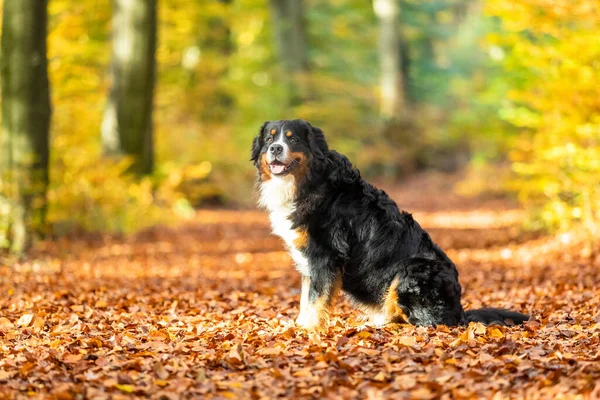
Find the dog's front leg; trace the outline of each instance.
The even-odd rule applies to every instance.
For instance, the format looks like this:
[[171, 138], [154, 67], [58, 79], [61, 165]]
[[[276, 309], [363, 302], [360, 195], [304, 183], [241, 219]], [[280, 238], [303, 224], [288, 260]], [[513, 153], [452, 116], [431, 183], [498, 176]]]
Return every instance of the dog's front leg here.
[[300, 313], [296, 321], [297, 325], [303, 328], [312, 330], [324, 327], [327, 323], [329, 311], [335, 298], [341, 289], [341, 274], [337, 273], [317, 273], [313, 277], [303, 276], [302, 283], [302, 290], [300, 306]]
[[300, 307], [300, 311], [298, 316], [295, 322], [300, 325], [302, 320], [303, 321], [306, 319], [305, 315], [307, 311], [308, 303], [308, 299], [310, 283], [310, 276], [302, 275], [302, 285], [301, 290]]

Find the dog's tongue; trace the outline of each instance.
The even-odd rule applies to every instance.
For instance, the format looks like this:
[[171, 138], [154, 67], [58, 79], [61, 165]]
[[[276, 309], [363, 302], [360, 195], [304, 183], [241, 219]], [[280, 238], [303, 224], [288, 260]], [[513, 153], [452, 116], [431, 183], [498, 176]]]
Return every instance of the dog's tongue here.
[[271, 171], [275, 174], [279, 174], [283, 172], [285, 168], [286, 167], [282, 164], [273, 164], [269, 167], [271, 167]]

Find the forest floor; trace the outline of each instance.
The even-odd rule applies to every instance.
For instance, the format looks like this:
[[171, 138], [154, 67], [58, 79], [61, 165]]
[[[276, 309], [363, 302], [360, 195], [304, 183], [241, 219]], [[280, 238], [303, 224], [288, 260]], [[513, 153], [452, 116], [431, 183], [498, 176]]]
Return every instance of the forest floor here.
[[505, 200], [466, 199], [451, 193], [453, 179], [431, 175], [416, 177], [388, 192], [423, 225], [459, 267], [466, 309], [487, 306], [504, 307], [531, 313], [533, 320], [520, 327], [483, 326], [422, 328], [395, 323], [380, 329], [361, 329], [359, 315], [344, 298], [339, 300], [326, 333], [307, 333], [293, 326], [298, 311], [300, 278], [278, 238], [272, 237], [263, 211], [200, 210], [193, 221], [174, 228], [158, 227], [130, 237], [90, 236], [43, 243], [30, 260], [0, 268], [0, 397], [101, 398], [128, 398], [138, 396], [157, 398], [362, 398], [525, 398], [600, 398], [600, 253], [595, 245], [573, 233], [546, 237], [520, 231], [524, 213]]

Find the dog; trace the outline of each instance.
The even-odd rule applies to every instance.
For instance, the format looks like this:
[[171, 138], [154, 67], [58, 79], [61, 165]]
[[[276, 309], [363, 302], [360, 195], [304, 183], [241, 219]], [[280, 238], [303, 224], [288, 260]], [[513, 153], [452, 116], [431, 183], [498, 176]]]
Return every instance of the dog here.
[[390, 322], [403, 322], [418, 326], [463, 325], [473, 321], [489, 324], [509, 325], [524, 323], [530, 316], [517, 312], [493, 308], [464, 311], [461, 305], [461, 290], [456, 266], [409, 213], [400, 210], [394, 201], [382, 190], [376, 188], [361, 178], [360, 173], [345, 156], [329, 148], [322, 130], [303, 120], [279, 120], [264, 122], [252, 144], [251, 159], [257, 170], [258, 203], [268, 212], [273, 233], [282, 238], [302, 278], [300, 311], [295, 324], [306, 329], [319, 329], [326, 325], [333, 301], [340, 291], [344, 291], [353, 304], [368, 314], [369, 324], [382, 326]]

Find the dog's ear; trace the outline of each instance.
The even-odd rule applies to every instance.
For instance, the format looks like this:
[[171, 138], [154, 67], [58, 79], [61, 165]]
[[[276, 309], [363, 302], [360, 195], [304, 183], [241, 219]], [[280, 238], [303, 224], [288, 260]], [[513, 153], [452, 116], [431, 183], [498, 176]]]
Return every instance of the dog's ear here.
[[252, 160], [254, 164], [257, 165], [261, 150], [264, 144], [264, 130], [270, 121], [266, 121], [261, 127], [257, 136], [253, 139], [252, 146], [250, 162]]
[[320, 128], [312, 126], [310, 123], [306, 122], [309, 128], [308, 139], [308, 143], [312, 153], [316, 158], [321, 160], [326, 158], [329, 152], [328, 145], [325, 139], [323, 131]]

